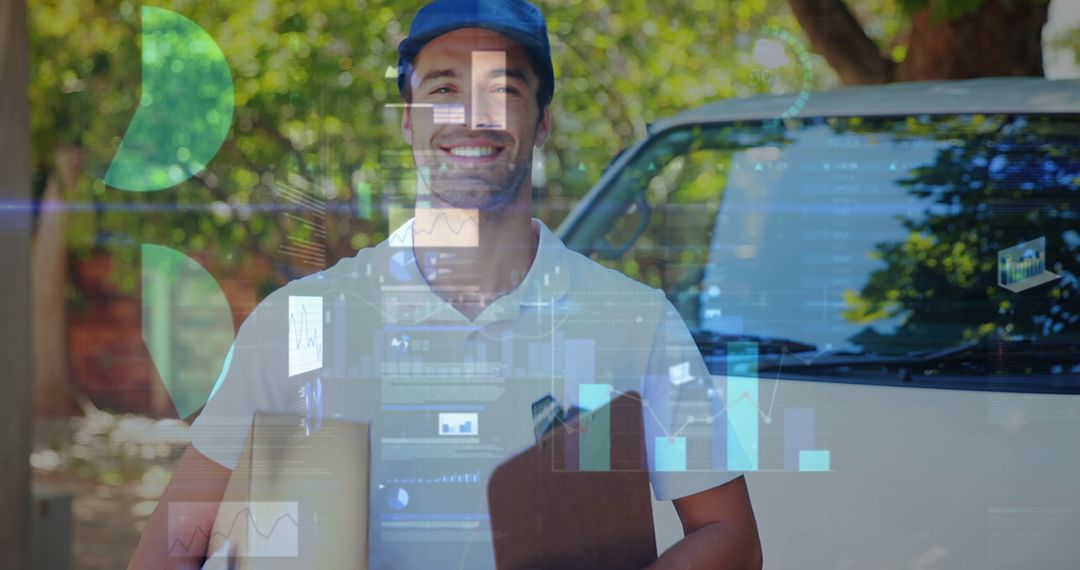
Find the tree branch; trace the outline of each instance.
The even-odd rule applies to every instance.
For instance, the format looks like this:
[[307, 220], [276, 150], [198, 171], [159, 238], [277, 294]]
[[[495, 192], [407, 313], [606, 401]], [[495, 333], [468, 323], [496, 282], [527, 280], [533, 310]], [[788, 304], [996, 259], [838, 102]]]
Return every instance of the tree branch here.
[[260, 117], [254, 121], [253, 129], [263, 132], [276, 142], [282, 145], [286, 151], [292, 155], [297, 162], [302, 176], [307, 177], [312, 175], [303, 156], [293, 145], [291, 140], [283, 134], [263, 117]]
[[787, 0], [801, 26], [807, 34], [814, 49], [826, 59], [845, 85], [880, 84], [892, 81], [895, 70], [895, 63], [883, 56], [873, 41], [865, 32], [843, 0]]

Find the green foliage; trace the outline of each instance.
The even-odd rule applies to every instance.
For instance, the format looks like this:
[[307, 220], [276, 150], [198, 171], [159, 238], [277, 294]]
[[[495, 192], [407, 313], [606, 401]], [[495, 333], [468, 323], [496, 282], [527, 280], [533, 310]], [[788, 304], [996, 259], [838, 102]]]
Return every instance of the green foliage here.
[[[900, 122], [893, 133], [899, 140], [959, 141], [940, 150], [934, 162], [915, 169], [910, 177], [902, 182], [911, 195], [925, 200], [926, 208], [922, 215], [901, 220], [910, 233], [905, 240], [878, 244], [876, 254], [885, 267], [872, 273], [862, 290], [845, 292], [846, 319], [869, 325], [852, 340], [870, 351], [892, 352], [928, 349], [990, 338], [1076, 338], [1080, 333], [1080, 318], [1074, 297], [1080, 292], [1074, 278], [1065, 278], [1018, 295], [997, 286], [997, 252], [1041, 235], [1047, 237], [1048, 270], [1067, 275], [1080, 275], [1080, 256], [1076, 252], [1078, 216], [1075, 206], [1079, 186], [1074, 174], [1080, 171], [1080, 156], [1071, 142], [1076, 135], [1076, 125], [1060, 124], [1048, 116], [1025, 119], [976, 116], [968, 118]], [[870, 324], [898, 316], [903, 322], [892, 334], [879, 334]], [[987, 317], [987, 306], [997, 308], [997, 316]]]
[[[277, 181], [300, 175], [327, 200], [326, 245], [330, 261], [385, 238], [388, 231], [387, 208], [412, 203], [411, 174], [399, 163], [408, 149], [399, 133], [400, 110], [385, 105], [399, 102], [395, 81], [383, 72], [396, 63], [396, 49], [419, 3], [400, 0], [313, 0], [300, 3], [170, 0], [155, 4], [191, 19], [209, 32], [227, 57], [235, 82], [236, 113], [228, 136], [217, 157], [197, 176], [164, 191], [131, 194], [101, 183], [140, 101], [140, 4], [129, 0], [30, 0], [34, 158], [38, 172], [46, 173], [57, 146], [80, 144], [86, 149], [85, 174], [69, 201], [79, 206], [69, 215], [68, 240], [75, 252], [108, 247], [122, 263], [114, 277], [128, 288], [137, 282], [137, 243], [161, 244], [228, 268], [251, 256], [267, 256], [290, 277], [302, 270], [280, 251], [290, 230], [283, 210], [291, 206], [276, 190]], [[796, 64], [775, 70], [773, 81], [762, 81], [752, 51], [765, 25], [805, 38], [783, 0], [754, 0], [724, 3], [702, 0], [664, 2], [579, 0], [542, 3], [552, 35], [557, 84], [553, 107], [554, 133], [543, 151], [547, 181], [537, 203], [537, 215], [554, 225], [597, 180], [614, 154], [645, 134], [648, 123], [711, 100], [777, 90], [792, 91], [802, 84], [801, 70]], [[817, 89], [836, 85], [835, 77], [819, 57], [813, 56], [813, 86]]]
[[1076, 61], [1080, 61], [1080, 28], [1074, 28], [1058, 34], [1053, 37], [1049, 38], [1047, 42], [1052, 49], [1071, 52]]

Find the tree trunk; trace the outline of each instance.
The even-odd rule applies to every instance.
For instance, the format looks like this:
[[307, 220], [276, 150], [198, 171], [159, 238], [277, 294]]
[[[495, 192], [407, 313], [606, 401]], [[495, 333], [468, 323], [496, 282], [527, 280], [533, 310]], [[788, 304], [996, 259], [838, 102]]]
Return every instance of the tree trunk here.
[[35, 416], [68, 417], [83, 415], [83, 409], [72, 381], [68, 362], [66, 302], [65, 289], [68, 284], [68, 262], [65, 235], [66, 212], [63, 208], [64, 197], [73, 186], [81, 171], [82, 150], [77, 148], [66, 148], [57, 150], [54, 170], [50, 173], [41, 202], [40, 214], [31, 246], [31, 317], [30, 321], [33, 370], [33, 408]]
[[31, 437], [31, 391], [29, 311], [29, 255], [31, 214], [25, 206], [31, 200], [30, 111], [28, 95], [30, 57], [25, 0], [8, 0], [0, 3], [0, 144], [0, 202], [16, 206], [12, 208], [0, 208], [0, 266], [6, 275], [0, 281], [0, 363], [2, 370], [3, 396], [0, 400], [0, 513], [4, 514], [0, 527], [0, 552], [3, 556], [3, 566], [9, 568], [29, 568], [32, 538], [29, 458]]
[[1043, 76], [1042, 28], [1047, 23], [1049, 2], [1032, 1], [1018, 2], [1006, 2], [1002, 0], [986, 0], [977, 12], [954, 20], [934, 23], [927, 8], [913, 15], [906, 59], [899, 66], [896, 79], [901, 81], [914, 80], [959, 79], [996, 76]]
[[869, 38], [843, 0], [789, 0], [789, 4], [815, 50], [826, 59], [845, 85], [876, 84], [898, 81], [957, 79], [1000, 76], [1043, 76], [1042, 29], [1048, 18], [1049, 0], [1012, 1], [1008, 0], [984, 0], [975, 12], [955, 19], [934, 22], [929, 7], [912, 14], [911, 28], [906, 38], [907, 56], [899, 65], [891, 61]]
[[789, 0], [789, 4], [815, 51], [824, 57], [845, 85], [878, 84], [892, 81], [895, 64], [883, 55], [842, 0]]

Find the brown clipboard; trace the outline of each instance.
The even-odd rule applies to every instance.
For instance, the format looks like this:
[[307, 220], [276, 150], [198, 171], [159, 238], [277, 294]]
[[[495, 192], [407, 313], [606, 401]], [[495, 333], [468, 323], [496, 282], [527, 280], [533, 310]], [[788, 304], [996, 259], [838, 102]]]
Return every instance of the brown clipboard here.
[[[597, 569], [643, 568], [657, 559], [640, 396], [627, 392], [601, 409], [559, 426], [534, 446], [503, 463], [493, 473], [488, 486], [488, 501], [496, 564], [499, 569]], [[590, 453], [607, 451], [595, 440], [602, 434], [609, 438], [610, 460]]]

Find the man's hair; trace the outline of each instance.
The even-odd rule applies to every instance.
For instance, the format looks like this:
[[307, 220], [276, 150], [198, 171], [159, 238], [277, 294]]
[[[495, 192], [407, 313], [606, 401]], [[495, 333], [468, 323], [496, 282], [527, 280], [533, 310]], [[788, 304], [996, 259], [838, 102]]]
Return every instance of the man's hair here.
[[[545, 89], [545, 80], [541, 78], [538, 72], [539, 67], [537, 63], [531, 55], [529, 55], [529, 62], [532, 67], [534, 74], [540, 82], [537, 87], [536, 96], [539, 111], [538, 118], [538, 123], [543, 117], [544, 112], [551, 102], [551, 98], [544, 95], [550, 92], [550, 90]], [[399, 82], [400, 88], [400, 95], [407, 104], [412, 104], [412, 96], [411, 77], [414, 72], [414, 67], [412, 61], [404, 61], [398, 69], [398, 74], [404, 74], [404, 81]]]

